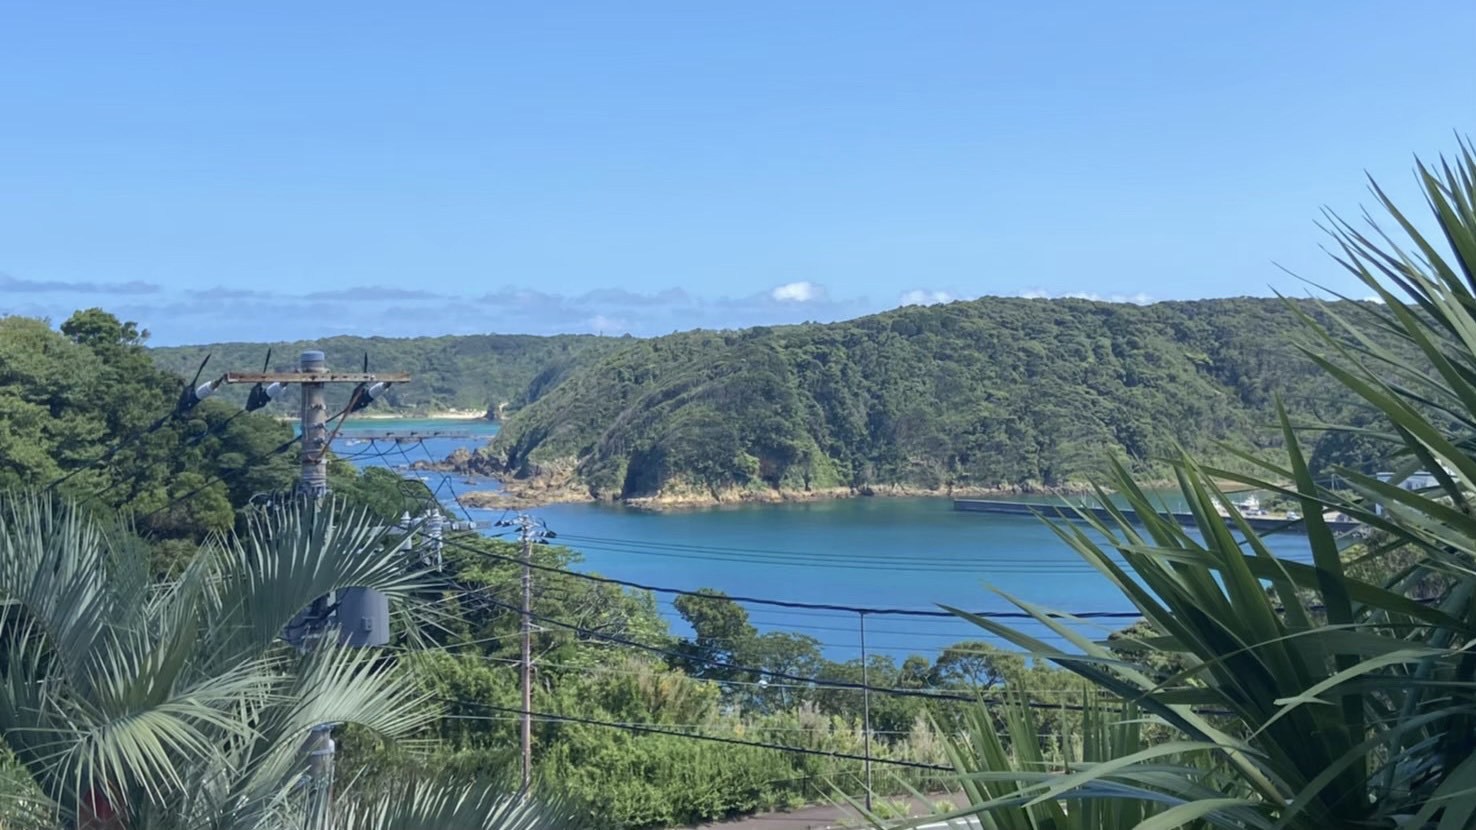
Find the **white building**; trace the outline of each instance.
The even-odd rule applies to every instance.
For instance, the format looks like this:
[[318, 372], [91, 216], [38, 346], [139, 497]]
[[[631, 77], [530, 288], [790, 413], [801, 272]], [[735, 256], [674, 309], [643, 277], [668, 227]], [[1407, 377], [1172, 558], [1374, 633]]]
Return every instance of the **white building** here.
[[[1410, 474], [1402, 480], [1395, 483], [1401, 488], [1410, 491], [1421, 491], [1436, 487], [1438, 483], [1434, 475], [1423, 469]], [[1383, 483], [1393, 482], [1395, 474], [1391, 472], [1377, 472], [1374, 476]], [[1376, 504], [1375, 507], [1377, 515], [1384, 515], [1383, 504]]]

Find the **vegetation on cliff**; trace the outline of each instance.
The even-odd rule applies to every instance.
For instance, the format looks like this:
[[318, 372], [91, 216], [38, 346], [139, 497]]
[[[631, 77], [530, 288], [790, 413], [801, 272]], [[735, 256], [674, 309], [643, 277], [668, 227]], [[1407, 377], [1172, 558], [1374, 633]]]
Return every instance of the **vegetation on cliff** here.
[[[1056, 689], [1072, 682], [1065, 673], [1027, 665], [982, 643], [962, 643], [934, 658], [871, 655], [864, 671], [858, 659], [831, 659], [811, 636], [758, 630], [742, 606], [716, 592], [683, 600], [679, 610], [693, 634], [676, 635], [651, 595], [541, 570], [531, 605], [541, 624], [533, 643], [539, 657], [534, 709], [598, 723], [540, 720], [535, 731], [535, 762], [544, 794], [570, 793], [597, 827], [669, 826], [825, 798], [837, 787], [859, 793], [861, 765], [853, 756], [865, 751], [863, 699], [854, 688], [865, 677], [878, 689], [963, 693], [1016, 680], [1032, 689]], [[250, 531], [262, 517], [252, 497], [288, 489], [296, 476], [295, 449], [290, 426], [212, 398], [176, 417], [169, 417], [185, 384], [153, 364], [138, 328], [97, 309], [76, 314], [57, 331], [39, 319], [0, 319], [0, 435], [11, 439], [0, 456], [0, 490], [52, 481], [87, 514], [115, 529], [122, 545], [153, 560], [120, 589], [168, 592], [207, 550]], [[396, 628], [395, 660], [447, 717], [417, 709], [432, 741], [407, 747], [355, 726], [339, 729], [341, 770], [356, 783], [345, 798], [358, 804], [446, 774], [495, 786], [517, 762], [509, 754], [515, 746], [519, 610], [505, 601], [522, 588], [517, 547], [504, 541], [464, 537], [448, 541], [445, 567], [434, 575], [437, 618], [418, 635]], [[937, 725], [956, 723], [957, 701], [878, 693], [870, 709], [875, 757], [943, 763]], [[329, 466], [334, 494], [376, 526], [432, 503], [425, 486], [376, 467], [358, 473], [340, 459]], [[557, 546], [537, 546], [534, 559], [542, 567], [573, 568], [578, 554]], [[692, 735], [799, 747], [814, 754], [694, 739]], [[814, 680], [762, 683], [774, 671]], [[158, 797], [166, 811], [185, 797], [172, 791]], [[631, 722], [675, 734], [623, 730]], [[907, 783], [926, 784], [932, 772], [919, 770]], [[718, 668], [714, 660], [752, 667], [742, 671]]]
[[[1294, 307], [1279, 300], [1235, 299], [1131, 305], [1088, 301], [988, 298], [933, 307], [909, 307], [852, 321], [723, 332], [695, 331], [635, 342], [577, 368], [514, 415], [479, 462], [494, 470], [533, 480], [555, 477], [596, 497], [625, 499], [883, 487], [946, 488], [1061, 486], [1100, 473], [1109, 450], [1118, 449], [1139, 468], [1182, 447], [1212, 452], [1217, 441], [1247, 450], [1277, 445], [1281, 439], [1271, 427], [1273, 400], [1280, 395], [1294, 414], [1309, 421], [1344, 423], [1361, 411], [1295, 348], [1299, 311], [1321, 314], [1311, 302]], [[1325, 448], [1344, 463], [1367, 461], [1345, 440]]]

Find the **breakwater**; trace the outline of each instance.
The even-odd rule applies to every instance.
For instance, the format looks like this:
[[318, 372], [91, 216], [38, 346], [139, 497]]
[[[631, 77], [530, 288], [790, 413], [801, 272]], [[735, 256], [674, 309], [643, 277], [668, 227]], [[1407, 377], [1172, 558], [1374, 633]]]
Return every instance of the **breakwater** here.
[[[1100, 506], [1077, 506], [1062, 504], [1019, 502], [987, 499], [953, 499], [953, 507], [955, 511], [1003, 515], [1042, 516], [1072, 520], [1080, 519], [1082, 512], [1099, 519], [1112, 521], [1112, 512]], [[1269, 515], [1244, 515], [1244, 520], [1255, 531], [1268, 531], [1305, 532], [1305, 524], [1301, 519]], [[1344, 518], [1327, 518], [1327, 524], [1334, 533], [1350, 532], [1360, 527], [1360, 523]], [[1194, 513], [1164, 511], [1157, 515], [1172, 520], [1183, 526], [1195, 526], [1197, 522]], [[1138, 520], [1135, 511], [1122, 507], [1121, 512], [1130, 520]], [[1227, 516], [1223, 520], [1234, 527], [1234, 520]]]

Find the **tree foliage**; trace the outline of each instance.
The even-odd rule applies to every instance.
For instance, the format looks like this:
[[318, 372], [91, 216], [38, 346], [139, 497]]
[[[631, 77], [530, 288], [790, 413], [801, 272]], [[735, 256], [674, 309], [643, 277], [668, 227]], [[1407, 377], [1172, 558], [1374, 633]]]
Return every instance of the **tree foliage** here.
[[[1296, 349], [1300, 313], [1323, 314], [1315, 305], [1253, 299], [1166, 302], [1143, 306], [1086, 301], [988, 298], [933, 307], [910, 307], [847, 322], [718, 332], [696, 331], [634, 342], [587, 364], [511, 418], [489, 453], [494, 468], [533, 477], [556, 462], [577, 462], [578, 481], [600, 497], [631, 498], [685, 490], [707, 492], [900, 485], [926, 488], [1064, 485], [1104, 471], [1102, 448], [1119, 447], [1140, 469], [1184, 446], [1206, 450], [1221, 440], [1242, 448], [1276, 447], [1283, 439], [1273, 428], [1273, 396], [1280, 394], [1294, 414], [1312, 421], [1343, 422], [1360, 408]], [[1339, 461], [1370, 461], [1345, 448], [1328, 453]]]
[[[404, 414], [420, 414], [447, 409], [490, 411], [505, 402], [514, 409], [540, 397], [574, 368], [618, 347], [622, 339], [580, 335], [537, 336], [489, 334], [408, 338], [338, 336], [312, 341], [261, 343], [225, 343], [157, 348], [149, 352], [161, 367], [177, 375], [190, 375], [207, 353], [213, 355], [211, 365], [238, 371], [257, 371], [271, 349], [271, 369], [294, 370], [299, 353], [306, 349], [322, 349], [330, 368], [358, 371], [367, 355], [371, 370], [410, 372], [412, 383], [391, 386], [378, 406]], [[299, 405], [296, 393], [291, 389], [267, 411], [285, 414], [294, 413]], [[347, 404], [348, 388], [327, 389], [329, 404], [336, 409]], [[228, 390], [222, 395], [236, 404], [244, 400], [245, 390]]]
[[[322, 594], [354, 585], [380, 591], [413, 620], [427, 577], [404, 568], [404, 551], [380, 538], [370, 517], [330, 503], [282, 508], [253, 522], [242, 536], [216, 537], [199, 549], [177, 578], [160, 584], [151, 577], [147, 550], [125, 527], [46, 494], [0, 496], [0, 736], [13, 759], [0, 800], [6, 825], [49, 830], [64, 828], [271, 830], [331, 826], [312, 820], [312, 793], [324, 791], [331, 782], [313, 778], [302, 745], [319, 724], [350, 724], [387, 740], [420, 734], [438, 715], [414, 674], [384, 662], [376, 653], [323, 643], [299, 653], [281, 643], [280, 634], [297, 613]], [[569, 827], [568, 820], [483, 789], [450, 791], [426, 781], [387, 792], [352, 793], [330, 825], [345, 830]], [[452, 807], [466, 797], [482, 808], [476, 815]]]
[[[1020, 817], [1020, 806], [1072, 805], [1055, 825], [1099, 810], [1164, 809], [1150, 825], [1240, 828], [1467, 828], [1476, 823], [1476, 665], [1470, 654], [1476, 639], [1476, 526], [1471, 511], [1476, 485], [1476, 188], [1476, 154], [1465, 144], [1457, 162], [1417, 169], [1443, 243], [1428, 236], [1375, 186], [1375, 194], [1403, 237], [1374, 225], [1368, 232], [1333, 218], [1334, 257], [1381, 299], [1378, 305], [1328, 307], [1320, 317], [1305, 316], [1308, 357], [1344, 391], [1377, 415], [1334, 424], [1333, 434], [1378, 443], [1403, 475], [1426, 469], [1436, 484], [1415, 492], [1355, 468], [1337, 467], [1339, 488], [1316, 479], [1287, 410], [1277, 407], [1285, 454], [1275, 461], [1244, 456], [1256, 472], [1227, 470], [1184, 458], [1174, 465], [1181, 493], [1199, 519], [1193, 533], [1159, 517], [1129, 470], [1117, 466], [1107, 483], [1123, 494], [1140, 519], [1081, 517], [1093, 527], [1057, 526], [1060, 536], [1119, 588], [1147, 619], [1132, 648], [1093, 642], [1023, 599], [1015, 604], [1071, 642], [1061, 649], [990, 620], [972, 617], [978, 625], [1076, 673], [1172, 730], [1174, 740], [1139, 749], [1130, 742], [1106, 757], [1046, 775], [1003, 756], [991, 757], [974, 779], [1010, 782], [1002, 791], [975, 792], [968, 812], [994, 824]], [[1230, 528], [1217, 513], [1225, 478], [1271, 491], [1297, 504], [1306, 526], [1311, 565], [1279, 560], [1232, 507]], [[1324, 519], [1325, 511], [1343, 512], [1373, 531], [1354, 566]]]

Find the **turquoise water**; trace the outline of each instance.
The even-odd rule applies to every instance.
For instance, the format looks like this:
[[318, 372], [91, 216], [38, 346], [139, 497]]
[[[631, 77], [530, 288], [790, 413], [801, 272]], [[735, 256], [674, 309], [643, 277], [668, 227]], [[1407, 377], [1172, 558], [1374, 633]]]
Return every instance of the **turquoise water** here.
[[499, 423], [483, 419], [397, 419], [349, 418], [341, 429], [344, 434], [349, 434], [355, 431], [378, 430], [413, 431], [445, 431], [468, 432], [478, 435], [484, 435], [489, 438], [497, 434]]
[[[1036, 518], [954, 512], [947, 498], [856, 498], [821, 502], [740, 506], [658, 513], [608, 505], [558, 503], [530, 511], [559, 535], [556, 541], [582, 553], [586, 570], [647, 585], [687, 589], [714, 587], [730, 594], [800, 602], [936, 610], [940, 604], [985, 611], [1017, 610], [999, 592], [1062, 611], [1132, 611], [1120, 593]], [[964, 620], [867, 615], [867, 650], [899, 658], [912, 653], [934, 656], [944, 646], [964, 638], [994, 639]], [[753, 623], [762, 630], [790, 630], [816, 637], [832, 659], [852, 657], [860, 650], [857, 614], [751, 605]], [[363, 456], [359, 462], [395, 465], [426, 458], [443, 458], [467, 440], [426, 440], [424, 446], [375, 444], [378, 455]], [[448, 504], [456, 493], [495, 488], [495, 482], [464, 482], [461, 477], [426, 473], [426, 483]], [[1279, 556], [1306, 559], [1306, 537], [1281, 535], [1270, 538]], [[368, 429], [454, 429], [462, 422], [367, 422]], [[1129, 620], [1105, 620], [1083, 630], [1094, 638], [1127, 624]], [[1059, 643], [1059, 638], [1031, 620], [1019, 625], [1033, 635]], [[474, 519], [497, 519], [502, 511], [467, 510]], [[657, 594], [664, 610], [675, 619], [670, 595]], [[476, 422], [487, 436], [495, 434], [496, 424]], [[340, 447], [348, 456], [367, 445]]]

